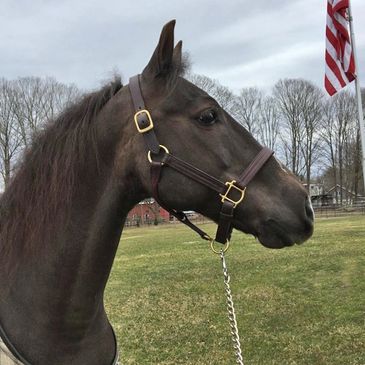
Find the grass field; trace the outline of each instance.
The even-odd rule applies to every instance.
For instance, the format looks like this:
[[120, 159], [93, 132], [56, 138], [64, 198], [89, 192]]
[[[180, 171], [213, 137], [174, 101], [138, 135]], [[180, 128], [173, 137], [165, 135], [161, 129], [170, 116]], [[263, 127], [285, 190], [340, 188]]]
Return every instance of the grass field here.
[[[300, 365], [365, 365], [365, 216], [353, 216], [346, 218], [338, 218], [318, 220], [313, 238], [304, 245], [276, 251], [264, 248], [252, 238], [238, 232], [234, 233], [231, 247], [227, 254], [227, 263], [231, 276], [231, 283], [244, 355], [245, 365]], [[219, 257], [211, 252], [206, 243], [201, 241], [188, 229], [180, 225], [129, 229], [124, 232], [107, 288], [105, 300], [109, 317], [116, 331], [120, 347], [121, 364], [147, 364], [226, 365], [235, 363], [230, 337], [224, 293], [223, 280]], [[209, 232], [214, 233], [214, 225], [204, 225]]]

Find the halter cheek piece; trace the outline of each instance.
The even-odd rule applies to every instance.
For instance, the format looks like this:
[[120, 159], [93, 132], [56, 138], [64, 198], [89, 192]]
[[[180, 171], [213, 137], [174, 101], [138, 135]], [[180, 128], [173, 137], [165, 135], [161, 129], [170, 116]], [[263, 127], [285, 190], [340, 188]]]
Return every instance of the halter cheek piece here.
[[[151, 174], [152, 194], [157, 203], [180, 221], [198, 233], [202, 238], [213, 242], [213, 239], [189, 220], [184, 212], [176, 210], [172, 208], [167, 208], [161, 201], [159, 195], [158, 186], [161, 176], [163, 166], [167, 166], [219, 193], [222, 202], [218, 226], [216, 234], [215, 241], [220, 243], [225, 244], [229, 241], [233, 229], [232, 224], [234, 216], [234, 209], [244, 200], [246, 188], [249, 183], [272, 155], [274, 152], [264, 146], [247, 168], [243, 172], [238, 179], [227, 182], [223, 182], [190, 164], [169, 153], [168, 149], [164, 146], [159, 144], [158, 140], [154, 131], [154, 126], [152, 118], [144, 103], [139, 81], [139, 75], [136, 75], [129, 79], [129, 88], [135, 110], [134, 121], [138, 132], [143, 135], [148, 153], [148, 159], [151, 165]], [[162, 152], [164, 153], [159, 162], [152, 159], [152, 155], [158, 155]]]

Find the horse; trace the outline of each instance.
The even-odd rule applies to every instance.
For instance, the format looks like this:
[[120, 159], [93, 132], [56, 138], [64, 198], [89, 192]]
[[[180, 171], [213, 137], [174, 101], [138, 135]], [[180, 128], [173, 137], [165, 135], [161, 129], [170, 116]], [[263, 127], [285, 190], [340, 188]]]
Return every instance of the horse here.
[[[235, 207], [231, 222], [233, 228], [254, 236], [266, 247], [276, 249], [302, 243], [313, 234], [313, 213], [308, 195], [302, 184], [269, 153], [244, 192], [234, 182], [243, 169], [247, 169], [262, 149], [261, 145], [210, 96], [183, 77], [182, 42], [174, 43], [175, 21], [170, 21], [163, 28], [156, 48], [150, 60], [138, 78], [138, 91], [150, 115], [145, 117], [147, 126], [140, 126], [129, 84], [123, 85], [119, 78], [95, 92], [90, 93], [69, 107], [39, 132], [26, 152], [0, 202], [0, 336], [14, 355], [24, 364], [91, 365], [109, 365], [116, 362], [116, 339], [104, 308], [103, 295], [128, 212], [139, 201], [153, 196], [157, 186], [160, 204], [175, 212], [193, 209], [216, 222], [220, 220], [221, 208], [236, 192], [243, 201]], [[167, 154], [163, 150], [146, 154], [147, 129], [151, 130], [164, 148], [215, 181], [228, 182], [226, 194], [218, 194], [206, 184], [166, 165], [159, 173], [158, 184], [151, 182], [151, 163], [162, 165]]]

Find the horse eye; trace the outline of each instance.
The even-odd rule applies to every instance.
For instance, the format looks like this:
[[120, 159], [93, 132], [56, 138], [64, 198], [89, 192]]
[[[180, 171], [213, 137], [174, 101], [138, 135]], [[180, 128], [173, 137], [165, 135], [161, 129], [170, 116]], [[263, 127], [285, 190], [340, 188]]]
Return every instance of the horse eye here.
[[211, 125], [215, 123], [216, 121], [217, 116], [215, 111], [213, 110], [206, 110], [201, 114], [199, 118], [199, 122], [204, 125]]

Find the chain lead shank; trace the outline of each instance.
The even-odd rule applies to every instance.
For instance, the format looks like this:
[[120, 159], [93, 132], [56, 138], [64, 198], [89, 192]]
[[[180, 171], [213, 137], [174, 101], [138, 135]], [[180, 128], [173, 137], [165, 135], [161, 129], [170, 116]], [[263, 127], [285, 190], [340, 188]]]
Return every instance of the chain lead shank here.
[[230, 285], [230, 277], [227, 268], [224, 254], [224, 250], [221, 250], [220, 255], [221, 259], [224, 278], [224, 282], [227, 302], [227, 307], [229, 322], [230, 322], [231, 334], [234, 348], [236, 356], [236, 364], [244, 365], [239, 335], [234, 306]]

